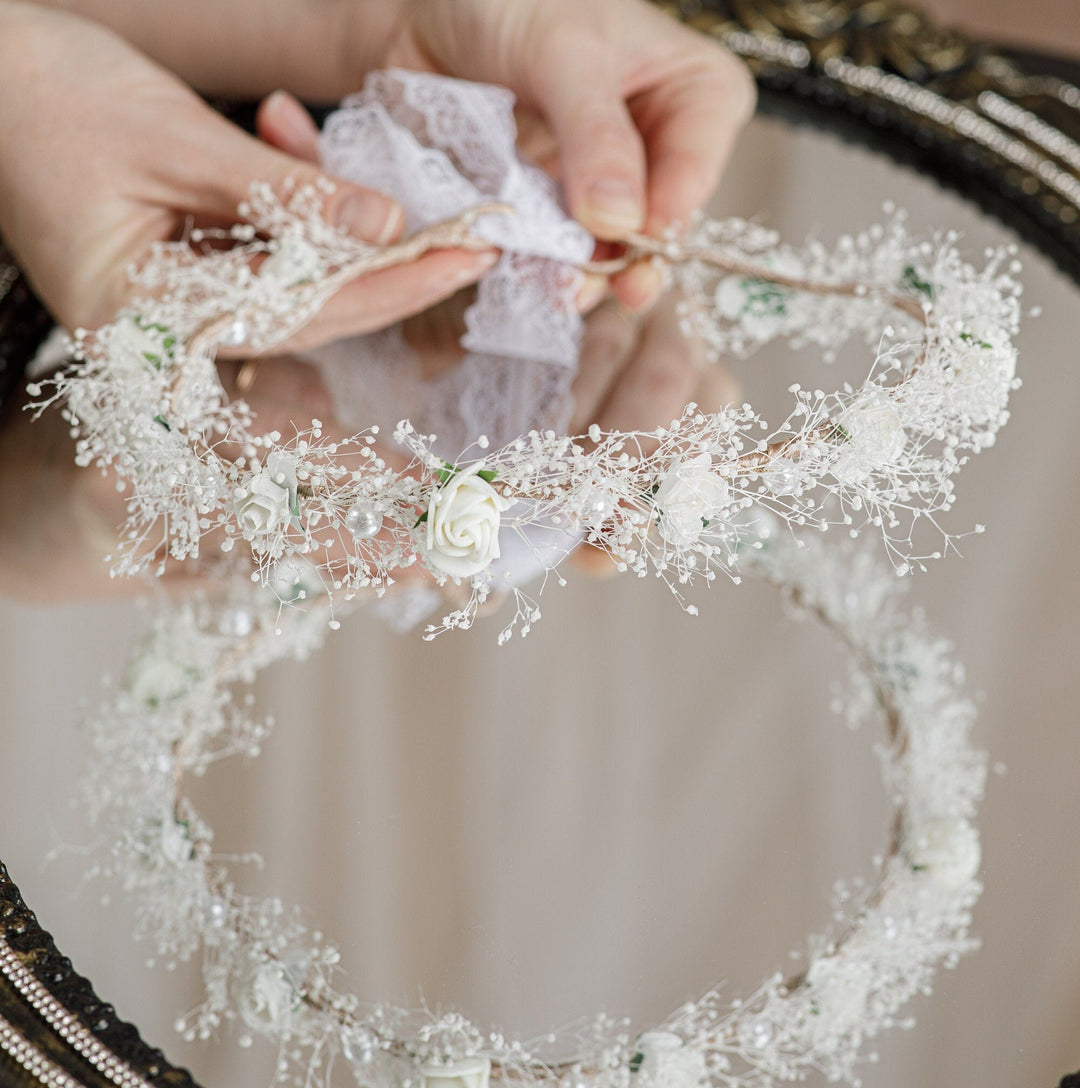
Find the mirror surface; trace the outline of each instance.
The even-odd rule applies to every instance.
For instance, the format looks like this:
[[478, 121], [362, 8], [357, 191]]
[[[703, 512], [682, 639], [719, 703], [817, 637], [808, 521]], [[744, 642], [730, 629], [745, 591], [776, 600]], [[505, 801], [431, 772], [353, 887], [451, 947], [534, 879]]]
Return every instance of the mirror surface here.
[[[885, 844], [887, 814], [870, 745], [878, 738], [850, 736], [829, 709], [832, 688], [845, 677], [841, 655], [811, 625], [790, 623], [771, 589], [751, 583], [699, 592], [700, 617], [684, 616], [664, 586], [653, 580], [592, 581], [572, 573], [569, 588], [547, 590], [543, 618], [528, 639], [496, 647], [497, 619], [429, 643], [389, 632], [373, 615], [355, 615], [312, 662], [279, 667], [259, 683], [261, 701], [280, 723], [258, 764], [216, 771], [200, 790], [223, 851], [258, 849], [267, 860], [250, 885], [294, 901], [343, 953], [345, 984], [364, 999], [460, 1008], [478, 1021], [530, 1037], [601, 1009], [630, 1016], [642, 1030], [709, 985], [726, 978], [733, 996], [754, 986], [826, 921], [833, 880], [870, 872], [870, 857]], [[943, 561], [910, 583], [936, 631], [953, 640], [982, 706], [975, 739], [1006, 772], [991, 776], [982, 816], [985, 891], [974, 925], [985, 946], [910, 1007], [918, 1026], [880, 1039], [881, 1064], [864, 1071], [867, 1088], [930, 1084], [1051, 1084], [1076, 1061], [1073, 1027], [1080, 1019], [1080, 942], [1074, 922], [1079, 878], [1067, 859], [1080, 815], [1080, 732], [1073, 728], [1073, 649], [1080, 644], [1080, 593], [1070, 536], [1080, 530], [1080, 450], [1070, 438], [1080, 399], [1073, 320], [1078, 290], [1037, 254], [1023, 252], [1026, 305], [1043, 307], [1020, 331], [1022, 387], [997, 445], [965, 469], [948, 526], [954, 533], [984, 522], [988, 533], [961, 542], [966, 558]], [[0, 785], [5, 861], [46, 927], [107, 998], [204, 1084], [254, 1088], [270, 1080], [271, 1047], [184, 1047], [170, 1024], [197, 1000], [195, 969], [145, 971], [146, 946], [132, 945], [127, 905], [102, 906], [96, 885], [77, 893], [84, 861], [72, 850], [44, 869], [39, 860], [58, 843], [84, 844], [90, 834], [70, 807], [86, 752], [75, 725], [81, 704], [97, 702], [101, 672], [118, 673], [139, 619], [130, 605], [39, 609], [0, 605], [0, 671], [6, 715]], [[908, 210], [911, 229], [959, 228], [969, 259], [1010, 234], [956, 197], [865, 150], [759, 118], [745, 136], [711, 214], [755, 216], [794, 242], [813, 232], [827, 240], [880, 220], [885, 199]], [[746, 398], [775, 419], [792, 381], [830, 388], [863, 373], [776, 346], [735, 368]]]

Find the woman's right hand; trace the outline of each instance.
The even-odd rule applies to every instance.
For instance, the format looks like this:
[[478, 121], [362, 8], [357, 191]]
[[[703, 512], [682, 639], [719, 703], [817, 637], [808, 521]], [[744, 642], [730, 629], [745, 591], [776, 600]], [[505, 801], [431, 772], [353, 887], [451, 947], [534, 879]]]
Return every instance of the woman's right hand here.
[[[180, 81], [96, 23], [15, 0], [0, 0], [0, 231], [41, 298], [63, 326], [93, 328], [108, 320], [126, 299], [128, 265], [143, 256], [152, 242], [177, 238], [191, 219], [233, 223], [253, 181], [266, 181], [279, 191], [289, 177], [302, 184], [321, 177], [317, 168], [255, 139], [221, 117]], [[379, 328], [426, 308], [476, 279], [493, 263], [496, 253], [446, 250], [431, 253], [414, 262], [365, 276], [341, 291], [302, 335], [306, 346]], [[399, 206], [387, 197], [338, 180], [324, 207], [325, 217], [364, 241], [385, 244], [399, 238], [404, 220]]]

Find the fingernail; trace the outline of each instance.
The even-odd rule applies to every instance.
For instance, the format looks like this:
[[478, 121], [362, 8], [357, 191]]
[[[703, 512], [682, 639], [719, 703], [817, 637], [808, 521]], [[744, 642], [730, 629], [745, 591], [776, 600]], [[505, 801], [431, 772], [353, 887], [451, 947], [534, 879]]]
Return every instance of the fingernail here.
[[587, 188], [587, 200], [589, 216], [601, 231], [616, 237], [642, 229], [644, 211], [641, 199], [634, 187], [623, 179], [608, 177], [596, 180]]
[[310, 116], [304, 108], [295, 98], [283, 91], [279, 90], [272, 93], [266, 101], [265, 109], [271, 114], [290, 148], [297, 151], [308, 152], [317, 145], [318, 131]]
[[348, 195], [337, 208], [336, 224], [355, 236], [376, 245], [386, 245], [397, 235], [403, 223], [403, 212], [395, 201], [376, 193]]
[[603, 299], [607, 295], [609, 285], [606, 277], [586, 274], [575, 300], [579, 313], [587, 313], [594, 309]]

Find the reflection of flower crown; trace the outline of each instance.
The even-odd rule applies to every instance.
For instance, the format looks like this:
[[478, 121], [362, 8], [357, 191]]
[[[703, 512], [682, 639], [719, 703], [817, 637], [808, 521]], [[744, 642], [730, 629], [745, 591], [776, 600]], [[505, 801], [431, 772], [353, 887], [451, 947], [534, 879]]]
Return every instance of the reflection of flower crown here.
[[[283, 656], [307, 654], [326, 634], [327, 598], [278, 618], [275, 595], [251, 584], [236, 586], [228, 604], [187, 604], [161, 622], [134, 660], [123, 688], [89, 729], [96, 757], [85, 786], [92, 812], [105, 831], [97, 873], [119, 876], [137, 898], [139, 925], [168, 962], [201, 954], [206, 986], [203, 1002], [180, 1022], [186, 1038], [210, 1038], [228, 1021], [238, 1021], [244, 1046], [256, 1032], [281, 1042], [280, 1083], [317, 1085], [340, 1054], [367, 1088], [486, 1088], [489, 1079], [536, 1088], [677, 1088], [762, 1088], [818, 1070], [832, 1079], [851, 1079], [867, 1039], [896, 1022], [900, 1006], [928, 986], [934, 970], [975, 946], [966, 933], [979, 888], [979, 841], [971, 820], [985, 780], [984, 758], [969, 746], [974, 706], [955, 691], [957, 670], [941, 641], [929, 637], [895, 608], [896, 580], [848, 542], [838, 552], [812, 536], [802, 548], [767, 514], [740, 525], [746, 569], [786, 588], [799, 608], [833, 630], [850, 652], [856, 686], [845, 707], [849, 724], [883, 719], [888, 742], [880, 747], [884, 780], [894, 809], [891, 841], [872, 884], [855, 881], [837, 892], [837, 923], [809, 943], [798, 974], [770, 976], [750, 997], [732, 1002], [717, 989], [681, 1007], [663, 1025], [632, 1040], [625, 1023], [601, 1016], [578, 1031], [550, 1039], [540, 1052], [499, 1034], [485, 1035], [460, 1015], [434, 1016], [381, 1006], [371, 1012], [332, 985], [338, 954], [279, 902], [240, 894], [187, 794], [187, 780], [225, 755], [257, 755], [269, 729], [229, 697], [229, 687]], [[313, 592], [312, 567], [284, 571], [277, 594]]]
[[[503, 217], [507, 209], [479, 208], [389, 249], [370, 249], [325, 226], [318, 213], [324, 193], [301, 187], [282, 206], [266, 187], [255, 187], [231, 249], [195, 257], [188, 243], [161, 244], [135, 280], [146, 296], [96, 333], [76, 335], [77, 365], [55, 379], [50, 401], [62, 398], [78, 440], [78, 460], [112, 468], [130, 488], [128, 523], [114, 565], [122, 573], [198, 555], [205, 534], [221, 533], [223, 551], [245, 543], [264, 583], [280, 561], [299, 554], [319, 568], [325, 590], [347, 600], [368, 589], [380, 595], [398, 571], [419, 561], [436, 577], [469, 580], [471, 600], [444, 619], [444, 626], [465, 626], [498, 579], [499, 535], [555, 525], [608, 550], [620, 570], [657, 571], [673, 586], [738, 568], [740, 519], [750, 507], [769, 510], [792, 526], [879, 528], [899, 572], [922, 560], [913, 533], [953, 503], [953, 477], [971, 454], [993, 443], [1013, 385], [1019, 289], [997, 253], [981, 272], [960, 261], [952, 239], [909, 241], [901, 215], [828, 251], [818, 243], [796, 250], [779, 246], [773, 234], [743, 221], [703, 222], [684, 243], [635, 240], [623, 262], [650, 253], [666, 262], [684, 296], [685, 324], [704, 338], [712, 353], [744, 352], [775, 336], [833, 351], [854, 335], [875, 344], [875, 359], [863, 384], [829, 394], [792, 387], [796, 404], [780, 427], [771, 427], [746, 404], [710, 414], [690, 404], [680, 418], [651, 433], [591, 431], [578, 439], [536, 430], [494, 451], [482, 435], [451, 464], [431, 451], [432, 438], [401, 422], [393, 437], [413, 455], [406, 470], [394, 473], [374, 448], [374, 429], [344, 442], [328, 442], [318, 421], [289, 439], [259, 432], [245, 403], [227, 401], [213, 363], [220, 344], [265, 352], [300, 328], [335, 290], [354, 277], [445, 245], [482, 245], [484, 222]], [[536, 607], [517, 590], [519, 620], [525, 630]], [[218, 453], [225, 443], [241, 452], [234, 461]], [[566, 549], [540, 558], [552, 570]]]

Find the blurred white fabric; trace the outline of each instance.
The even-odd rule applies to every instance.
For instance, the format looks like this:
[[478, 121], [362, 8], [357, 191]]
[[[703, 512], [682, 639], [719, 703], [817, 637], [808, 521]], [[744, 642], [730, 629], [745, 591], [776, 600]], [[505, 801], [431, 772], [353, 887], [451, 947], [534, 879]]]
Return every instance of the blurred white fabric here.
[[[313, 662], [282, 667], [260, 683], [260, 697], [281, 723], [258, 764], [220, 770], [200, 788], [224, 849], [260, 848], [268, 862], [251, 883], [299, 902], [342, 951], [350, 987], [364, 998], [459, 1007], [479, 1020], [530, 1036], [599, 1009], [629, 1014], [642, 1029], [719, 978], [744, 991], [779, 966], [826, 917], [832, 881], [863, 872], [886, 840], [886, 811], [868, 736], [851, 736], [829, 711], [831, 687], [843, 677], [839, 654], [810, 626], [787, 623], [774, 596], [760, 585], [720, 586], [700, 595], [701, 617], [685, 617], [660, 583], [630, 579], [594, 583], [575, 576], [569, 589], [550, 588], [532, 635], [498, 649], [496, 619], [431, 643], [390, 633], [370, 616], [355, 616]], [[988, 533], [964, 541], [965, 559], [942, 561], [911, 585], [937, 630], [953, 639], [983, 706], [976, 737], [1008, 771], [992, 776], [981, 820], [986, 891], [975, 918], [984, 949], [939, 978], [933, 997], [913, 1003], [917, 1028], [880, 1039], [880, 1063], [864, 1071], [865, 1088], [953, 1085], [1051, 1086], [1080, 1063], [1080, 871], [1073, 854], [1080, 817], [1080, 733], [1075, 720], [1080, 591], [1074, 556], [1080, 525], [1080, 369], [1075, 364], [1078, 290], [1036, 255], [1026, 257], [1026, 301], [1045, 310], [1020, 333], [1022, 387], [1000, 441], [962, 474], [952, 529], [986, 522]], [[196, 1000], [195, 970], [144, 970], [148, 949], [132, 946], [127, 906], [99, 906], [100, 888], [74, 896], [83, 859], [68, 853], [46, 868], [40, 861], [58, 839], [77, 844], [89, 835], [69, 805], [86, 749], [75, 725], [80, 704], [97, 701], [99, 673], [118, 670], [137, 620], [132, 607], [36, 609], [0, 606], [0, 667], [4, 712], [0, 766], [0, 853], [42, 921], [106, 998], [210, 1088], [259, 1088], [269, 1082], [273, 1047], [182, 1046], [170, 1023]], [[874, 156], [815, 133], [754, 121], [712, 211], [756, 215], [794, 239], [816, 230], [826, 237], [875, 221], [886, 198], [910, 210], [913, 228], [961, 227], [973, 256], [1008, 234], [954, 197]], [[739, 368], [747, 400], [784, 405], [791, 381], [840, 382], [813, 357], [776, 351]]]

